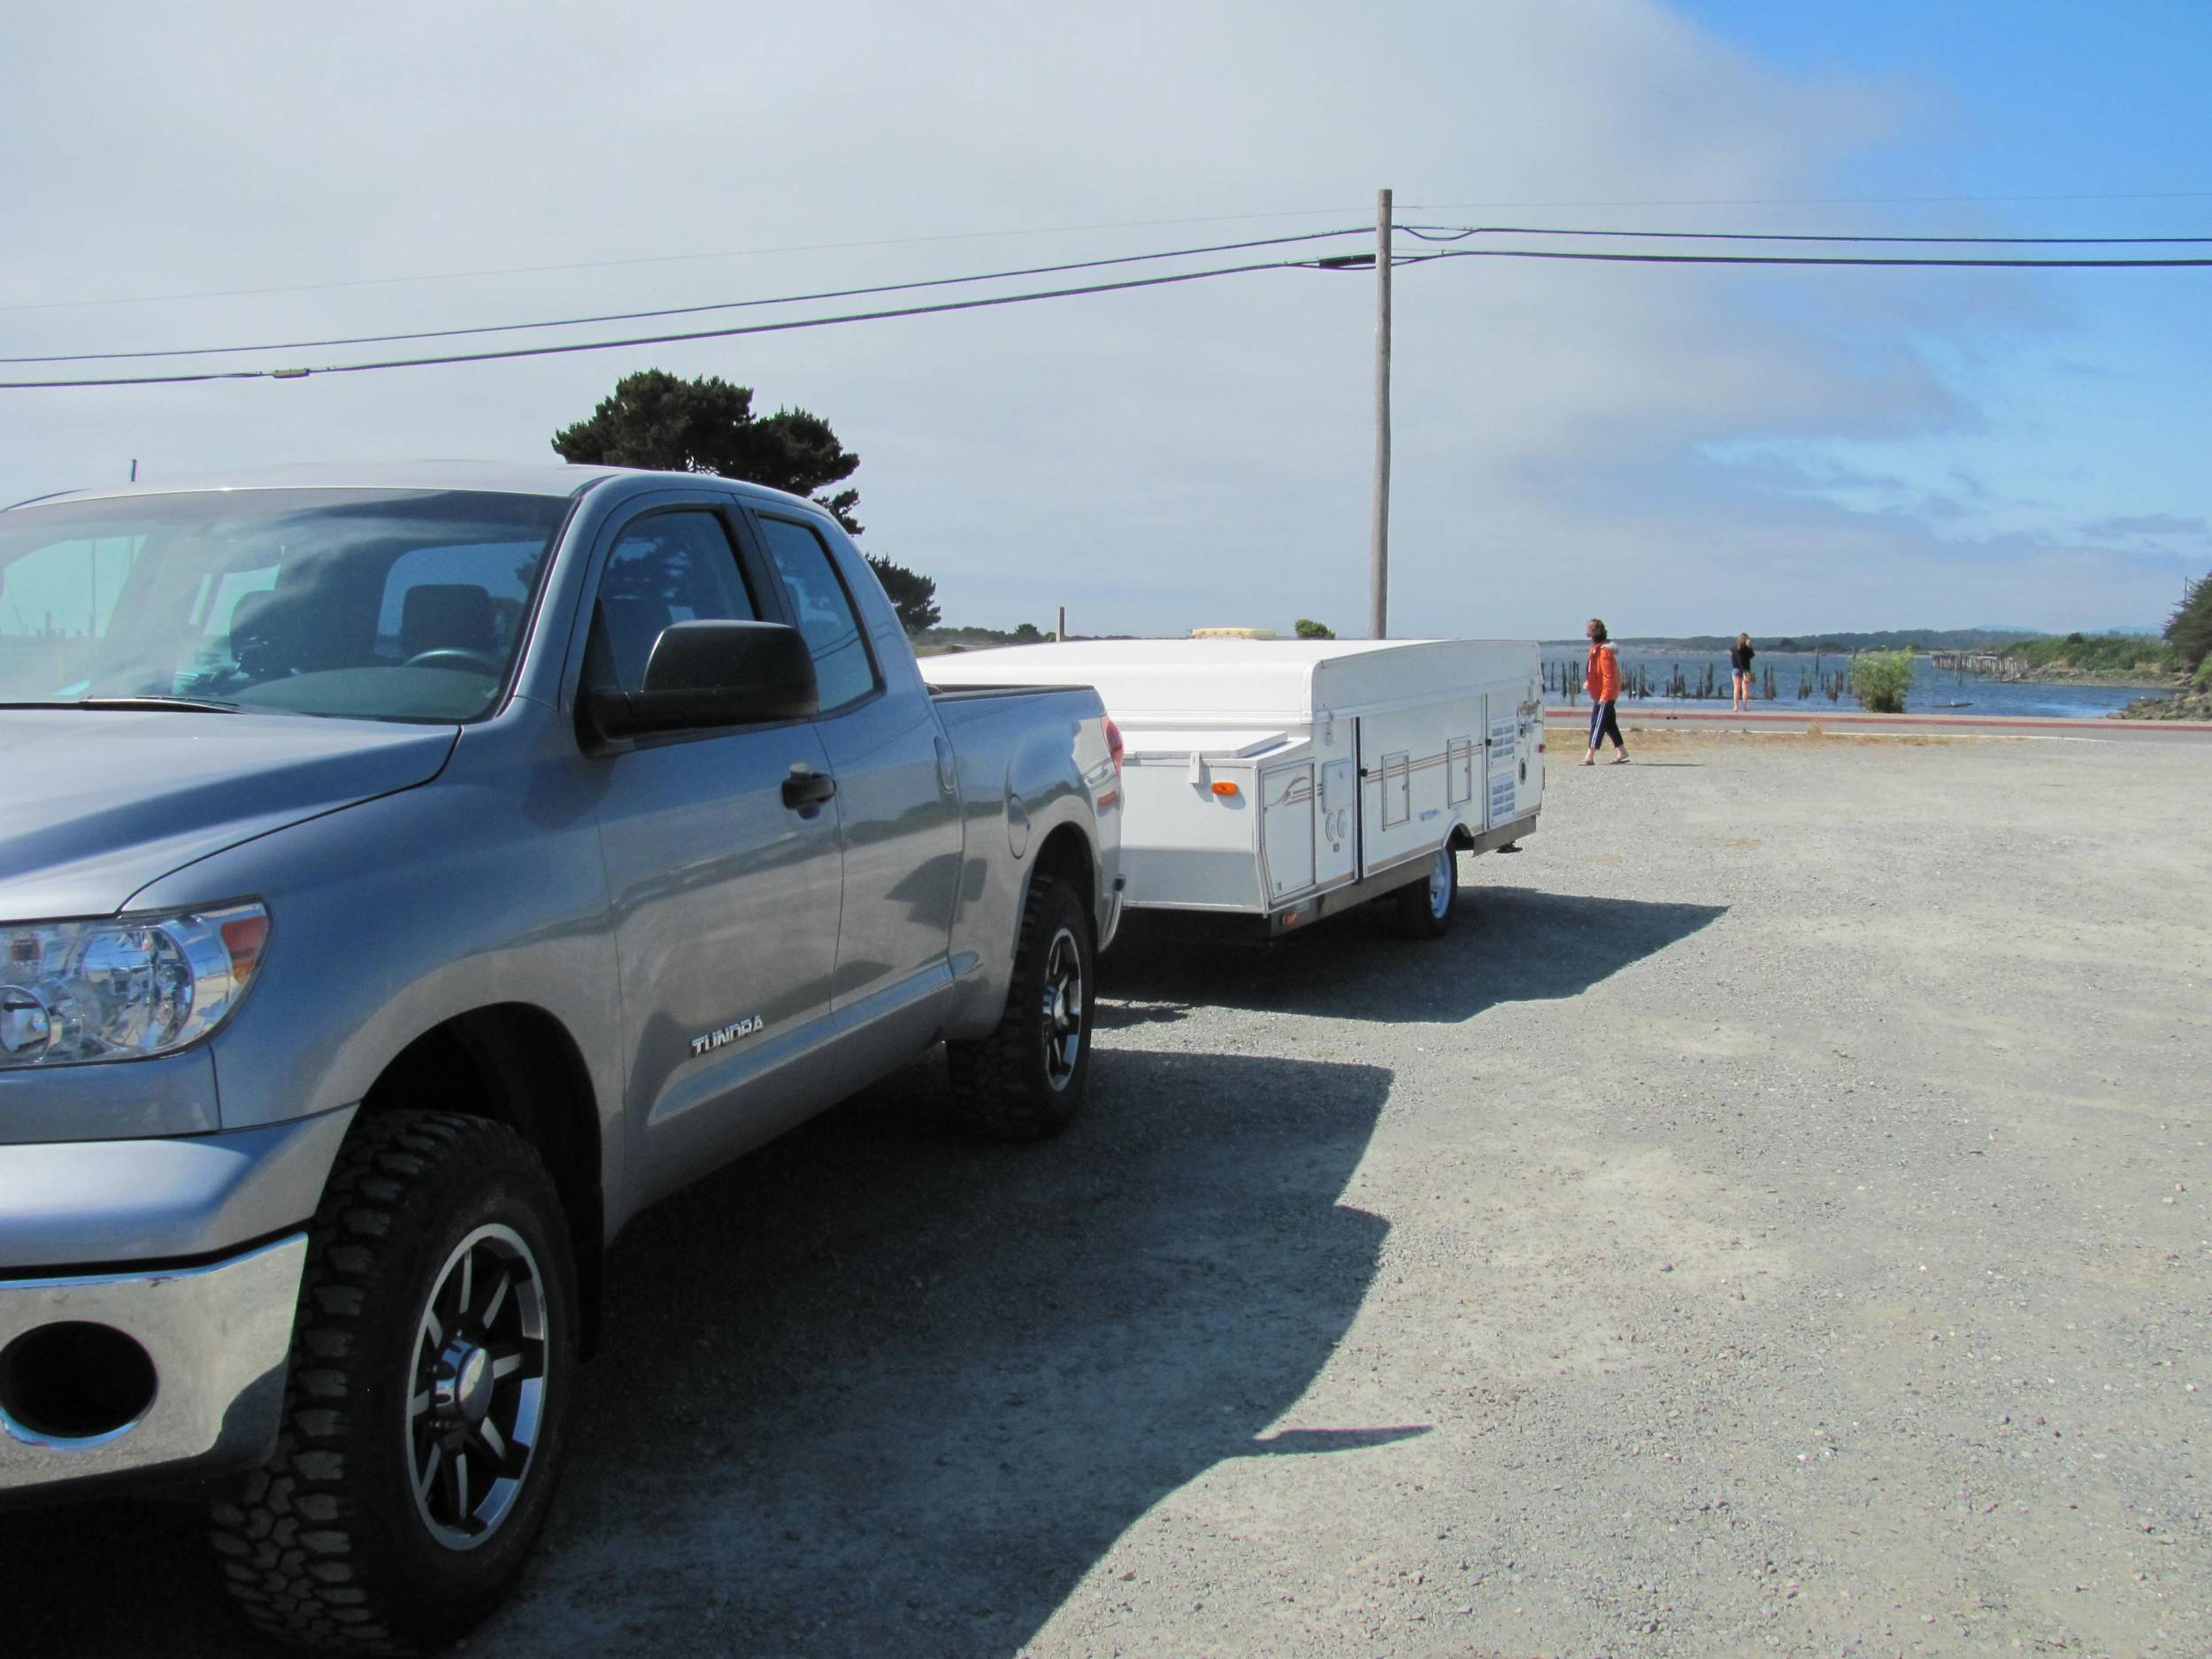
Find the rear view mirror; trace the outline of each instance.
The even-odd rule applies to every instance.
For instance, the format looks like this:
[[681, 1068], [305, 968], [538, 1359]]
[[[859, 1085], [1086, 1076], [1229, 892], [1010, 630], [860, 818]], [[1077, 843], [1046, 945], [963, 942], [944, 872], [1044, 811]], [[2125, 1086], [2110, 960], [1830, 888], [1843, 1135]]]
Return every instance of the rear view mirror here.
[[785, 625], [751, 621], [696, 620], [674, 623], [662, 630], [652, 648], [639, 690], [593, 689], [584, 695], [582, 711], [588, 726], [604, 740], [657, 733], [757, 724], [810, 717], [819, 705], [812, 654], [798, 631]]

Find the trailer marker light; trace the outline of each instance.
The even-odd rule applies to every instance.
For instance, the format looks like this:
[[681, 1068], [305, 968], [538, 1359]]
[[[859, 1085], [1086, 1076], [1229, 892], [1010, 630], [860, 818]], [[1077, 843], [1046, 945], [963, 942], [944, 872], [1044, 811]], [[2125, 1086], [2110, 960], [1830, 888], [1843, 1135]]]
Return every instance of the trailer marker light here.
[[1239, 787], [1234, 781], [1215, 781], [1211, 786], [1211, 792], [1217, 796], [1233, 797], [1239, 794]]

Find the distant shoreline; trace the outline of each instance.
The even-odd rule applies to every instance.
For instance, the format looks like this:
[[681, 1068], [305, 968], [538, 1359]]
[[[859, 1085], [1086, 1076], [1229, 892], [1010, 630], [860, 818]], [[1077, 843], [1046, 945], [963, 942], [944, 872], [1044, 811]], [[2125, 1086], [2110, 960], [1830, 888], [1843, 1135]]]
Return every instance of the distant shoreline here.
[[[2008, 684], [2084, 685], [2173, 695], [2185, 688], [2185, 678], [2177, 675], [2159, 675], [2124, 670], [2080, 669], [2063, 665], [2047, 665], [2014, 675], [1966, 675], [1961, 683], [1970, 686], [1978, 680]], [[1616, 638], [1612, 642], [1623, 651], [1660, 657], [1717, 657], [1725, 654], [1729, 645], [1650, 638]], [[1755, 637], [1754, 647], [1760, 658], [1799, 660], [1824, 659], [1847, 660], [1855, 649], [1847, 645], [1761, 647]], [[1540, 650], [1548, 654], [1587, 650], [1585, 640], [1540, 641]], [[1922, 660], [1937, 653], [1924, 649], [1912, 653]], [[1857, 650], [1901, 648], [1861, 648]]]

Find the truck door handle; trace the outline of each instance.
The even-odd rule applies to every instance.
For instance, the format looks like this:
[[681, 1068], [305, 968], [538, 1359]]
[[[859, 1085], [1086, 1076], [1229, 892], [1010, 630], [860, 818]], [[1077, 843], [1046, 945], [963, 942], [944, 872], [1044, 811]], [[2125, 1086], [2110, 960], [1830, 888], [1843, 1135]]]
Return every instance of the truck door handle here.
[[831, 775], [795, 766], [781, 785], [782, 799], [787, 807], [804, 812], [831, 799], [836, 792], [835, 780]]

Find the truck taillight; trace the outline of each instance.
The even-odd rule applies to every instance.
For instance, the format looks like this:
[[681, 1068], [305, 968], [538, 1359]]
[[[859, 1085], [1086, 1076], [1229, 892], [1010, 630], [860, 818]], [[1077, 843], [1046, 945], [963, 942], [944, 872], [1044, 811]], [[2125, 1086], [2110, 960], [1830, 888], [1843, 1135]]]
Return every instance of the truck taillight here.
[[1122, 770], [1125, 748], [1123, 735], [1114, 720], [1110, 716], [1103, 718], [1103, 733], [1109, 749], [1111, 764], [1118, 773]]

